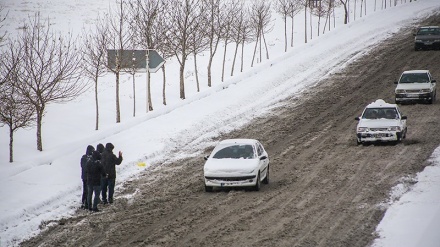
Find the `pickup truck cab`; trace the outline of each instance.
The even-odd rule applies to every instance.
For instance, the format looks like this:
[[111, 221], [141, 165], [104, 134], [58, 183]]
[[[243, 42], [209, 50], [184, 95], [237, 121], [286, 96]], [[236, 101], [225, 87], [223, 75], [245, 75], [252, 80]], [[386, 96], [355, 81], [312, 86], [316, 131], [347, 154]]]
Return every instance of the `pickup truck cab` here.
[[433, 79], [431, 73], [427, 70], [412, 70], [408, 71], [404, 71], [397, 82], [396, 80], [395, 84], [397, 84], [395, 91], [395, 103], [414, 102], [427, 102], [431, 104], [435, 101], [436, 97], [436, 80]]

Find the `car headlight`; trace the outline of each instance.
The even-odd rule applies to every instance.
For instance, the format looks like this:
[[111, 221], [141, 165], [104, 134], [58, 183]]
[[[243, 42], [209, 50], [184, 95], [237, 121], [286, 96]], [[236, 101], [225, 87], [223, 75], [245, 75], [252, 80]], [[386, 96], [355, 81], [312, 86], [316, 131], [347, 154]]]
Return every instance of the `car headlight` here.
[[423, 40], [417, 39], [415, 39], [415, 42], [423, 42]]
[[368, 128], [366, 127], [358, 127], [357, 131], [360, 132], [368, 132]]
[[430, 93], [430, 89], [422, 89], [421, 92], [424, 93]]
[[392, 126], [387, 129], [390, 131], [401, 131], [401, 130], [400, 126]]
[[399, 89], [395, 91], [395, 93], [400, 94], [405, 93], [405, 90]]

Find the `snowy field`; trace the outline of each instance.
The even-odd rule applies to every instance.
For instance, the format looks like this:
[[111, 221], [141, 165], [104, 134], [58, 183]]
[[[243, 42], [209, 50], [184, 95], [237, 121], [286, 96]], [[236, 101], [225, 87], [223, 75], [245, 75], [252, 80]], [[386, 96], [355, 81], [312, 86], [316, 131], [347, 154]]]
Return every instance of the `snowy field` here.
[[[146, 113], [145, 100], [145, 74], [136, 75], [136, 117], [133, 116], [132, 76], [124, 75], [121, 82], [121, 123], [115, 124], [115, 94], [114, 75], [108, 74], [99, 81], [100, 130], [94, 131], [95, 112], [94, 93], [92, 89], [70, 103], [49, 105], [43, 124], [43, 153], [36, 150], [36, 128], [20, 130], [15, 134], [14, 163], [8, 163], [8, 128], [0, 127], [0, 223], [0, 246], [15, 246], [21, 240], [38, 233], [41, 222], [71, 216], [80, 205], [81, 184], [79, 160], [88, 145], [111, 142], [115, 145], [115, 152], [122, 150], [124, 157], [123, 164], [117, 169], [119, 181], [135, 178], [139, 173], [152, 167], [159, 168], [161, 161], [171, 157], [175, 159], [190, 155], [197, 155], [198, 151], [213, 145], [212, 138], [237, 128], [268, 111], [287, 97], [300, 96], [302, 91], [326, 76], [335, 72], [365, 54], [376, 45], [403, 27], [412, 25], [418, 21], [440, 11], [440, 0], [398, 1], [398, 5], [382, 10], [378, 1], [377, 11], [373, 11], [375, 0], [369, 0], [367, 15], [360, 18], [358, 5], [356, 21], [353, 16], [349, 25], [343, 25], [341, 8], [336, 11], [336, 27], [318, 36], [315, 19], [312, 39], [304, 44], [304, 13], [300, 12], [295, 18], [295, 44], [284, 53], [284, 32], [281, 17], [273, 14], [275, 28], [267, 37], [270, 59], [257, 63], [251, 68], [253, 44], [245, 46], [245, 71], [239, 74], [237, 66], [234, 77], [229, 76], [232, 62], [233, 45], [228, 46], [227, 61], [227, 70], [225, 82], [220, 81], [222, 50], [220, 46], [213, 67], [213, 87], [207, 87], [206, 56], [198, 57], [201, 86], [201, 92], [196, 91], [192, 58], [188, 61], [185, 76], [186, 100], [179, 99], [178, 82], [178, 62], [174, 59], [167, 60], [167, 106], [162, 105], [162, 71], [152, 74], [153, 111]], [[427, 247], [440, 246], [440, 236], [440, 152], [438, 148], [432, 156], [432, 164], [416, 177], [417, 182], [411, 189], [396, 186], [388, 201], [379, 206], [388, 206], [388, 211], [377, 229], [379, 237], [372, 246], [379, 247], [397, 246], [404, 247], [422, 246]], [[50, 19], [54, 29], [80, 35], [82, 29], [92, 26], [98, 13], [105, 13], [115, 2], [110, 0], [73, 0], [0, 0], [9, 13], [5, 28], [10, 36], [14, 36], [27, 18], [37, 11]], [[353, 4], [351, 4], [351, 15], [355, 13]], [[170, 153], [174, 150], [181, 150], [177, 153]], [[146, 167], [138, 165], [146, 162]]]

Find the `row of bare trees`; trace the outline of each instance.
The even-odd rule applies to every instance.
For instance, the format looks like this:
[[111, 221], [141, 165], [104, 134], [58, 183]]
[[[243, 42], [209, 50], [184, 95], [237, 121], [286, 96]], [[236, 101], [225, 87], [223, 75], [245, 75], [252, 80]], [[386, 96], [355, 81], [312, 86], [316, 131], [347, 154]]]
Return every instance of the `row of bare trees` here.
[[[238, 55], [241, 48], [240, 72], [244, 69], [244, 53], [245, 44], [254, 43], [251, 67], [257, 62], [270, 58], [265, 35], [273, 30], [273, 10], [282, 16], [284, 23], [285, 52], [288, 46], [287, 29], [287, 19], [291, 19], [291, 35], [290, 46], [293, 46], [294, 17], [304, 9], [305, 26], [305, 42], [307, 42], [307, 15], [311, 24], [312, 15], [318, 17], [318, 36], [321, 17], [325, 19], [326, 26], [330, 29], [330, 17], [338, 3], [334, 0], [275, 0], [271, 1], [257, 0], [253, 1], [231, 0], [139, 0], [126, 1], [122, 0], [117, 3], [116, 8], [98, 17], [93, 27], [83, 32], [81, 42], [70, 34], [62, 35], [52, 30], [48, 19], [44, 19], [37, 13], [24, 24], [16, 37], [5, 40], [5, 32], [1, 32], [7, 16], [0, 5], [0, 49], [0, 123], [9, 127], [10, 137], [10, 162], [13, 162], [13, 133], [21, 128], [36, 126], [37, 132], [37, 150], [43, 151], [42, 132], [43, 118], [48, 105], [53, 103], [69, 101], [77, 97], [89, 87], [88, 80], [94, 83], [96, 117], [95, 130], [99, 128], [98, 80], [109, 71], [115, 75], [116, 123], [120, 122], [119, 90], [121, 73], [129, 73], [133, 75], [133, 117], [136, 112], [135, 68], [123, 67], [123, 51], [142, 49], [155, 49], [166, 60], [174, 57], [180, 65], [179, 78], [180, 98], [185, 100], [185, 70], [188, 60], [192, 55], [197, 92], [201, 89], [198, 74], [197, 57], [203, 53], [209, 56], [206, 70], [208, 87], [212, 87], [212, 66], [215, 55], [219, 52], [219, 46], [223, 43], [221, 81], [224, 80], [228, 45], [235, 44], [230, 76], [234, 75]], [[150, 74], [147, 69], [147, 100], [147, 111], [153, 110], [150, 86]], [[162, 102], [166, 106], [166, 67], [162, 66], [163, 77]], [[108, 50], [117, 50], [116, 59], [111, 66], [108, 60]], [[350, 0], [339, 0], [346, 10]], [[345, 22], [349, 21], [346, 15]], [[366, 15], [366, 4], [364, 10]]]
[[80, 74], [81, 59], [75, 39], [70, 35], [64, 36], [52, 32], [49, 21], [43, 21], [38, 13], [22, 26], [22, 32], [14, 39], [7, 42], [2, 49], [0, 65], [0, 96], [1, 100], [0, 107], [0, 120], [10, 128], [10, 162], [13, 162], [13, 133], [20, 128], [37, 125], [37, 147], [38, 151], [43, 151], [42, 134], [42, 125], [47, 106], [52, 103], [63, 102], [74, 98], [84, 92], [86, 85], [81, 79]]

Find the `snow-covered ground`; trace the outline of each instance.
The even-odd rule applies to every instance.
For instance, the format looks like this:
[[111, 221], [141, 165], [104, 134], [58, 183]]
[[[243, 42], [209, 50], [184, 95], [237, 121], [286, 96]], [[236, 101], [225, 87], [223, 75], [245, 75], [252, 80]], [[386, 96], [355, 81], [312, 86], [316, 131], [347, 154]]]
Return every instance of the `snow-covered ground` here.
[[[222, 50], [217, 54], [213, 69], [213, 88], [208, 88], [206, 84], [206, 56], [198, 58], [201, 86], [201, 92], [197, 93], [191, 59], [188, 63], [185, 75], [186, 100], [179, 100], [178, 77], [178, 63], [173, 59], [167, 61], [167, 106], [162, 106], [162, 75], [160, 71], [152, 76], [152, 90], [154, 111], [146, 113], [145, 100], [145, 77], [142, 73], [136, 76], [136, 117], [133, 117], [132, 77], [128, 75], [123, 76], [121, 88], [121, 123], [115, 124], [115, 102], [114, 76], [110, 74], [102, 78], [99, 84], [100, 118], [100, 131], [94, 131], [95, 108], [92, 89], [70, 103], [49, 105], [43, 127], [43, 152], [36, 151], [35, 129], [19, 130], [15, 135], [15, 163], [9, 164], [8, 159], [8, 129], [0, 127], [0, 218], [0, 246], [16, 245], [19, 241], [37, 233], [41, 222], [72, 215], [80, 203], [81, 184], [79, 160], [88, 145], [111, 142], [115, 145], [115, 152], [122, 150], [124, 157], [123, 164], [117, 169], [119, 181], [134, 177], [149, 167], [160, 167], [160, 160], [171, 157], [177, 158], [189, 155], [197, 155], [197, 151], [214, 144], [212, 138], [239, 127], [264, 113], [285, 98], [294, 95], [300, 97], [302, 91], [326, 76], [358, 58], [402, 27], [410, 25], [440, 10], [440, 0], [398, 1], [398, 5], [382, 10], [378, 1], [377, 11], [373, 12], [375, 0], [368, 0], [367, 15], [360, 18], [358, 5], [356, 21], [353, 16], [349, 25], [342, 25], [341, 8], [336, 13], [336, 27], [317, 37], [315, 21], [312, 40], [304, 44], [304, 12], [295, 17], [295, 46], [284, 53], [283, 23], [278, 15], [274, 15], [275, 25], [273, 32], [266, 37], [269, 45], [270, 59], [250, 67], [253, 43], [245, 47], [245, 71], [239, 74], [237, 66], [234, 77], [229, 76], [232, 61], [233, 45], [229, 45], [225, 83], [220, 81]], [[418, 182], [410, 191], [402, 190], [397, 186], [390, 198], [401, 198], [383, 204], [390, 207], [378, 228], [379, 238], [374, 242], [375, 247], [388, 246], [439, 246], [440, 206], [440, 151], [436, 150], [432, 156], [433, 166], [427, 167], [417, 178]], [[9, 13], [5, 29], [13, 36], [26, 18], [37, 11], [50, 18], [55, 29], [80, 33], [82, 28], [92, 25], [98, 13], [102, 13], [115, 3], [111, 0], [73, 0], [0, 0]], [[170, 152], [176, 149], [181, 151], [176, 154]], [[352, 2], [351, 16], [354, 11]], [[139, 163], [147, 163], [145, 167]]]

